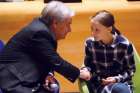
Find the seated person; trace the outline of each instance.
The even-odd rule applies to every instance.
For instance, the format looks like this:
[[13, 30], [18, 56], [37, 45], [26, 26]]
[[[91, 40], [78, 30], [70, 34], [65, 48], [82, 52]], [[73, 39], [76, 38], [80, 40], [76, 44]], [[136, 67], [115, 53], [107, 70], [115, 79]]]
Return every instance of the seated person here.
[[91, 37], [86, 40], [85, 47], [85, 58], [84, 63], [85, 67], [81, 69], [84, 69], [90, 71], [92, 75], [91, 76], [90, 80], [88, 81], [87, 82], [90, 93], [132, 93], [133, 91], [133, 85], [132, 78], [134, 74], [136, 69], [135, 66], [133, 49], [132, 45], [128, 40], [128, 39], [121, 34], [119, 30], [118, 31], [114, 25], [114, 17], [110, 12], [103, 10], [98, 12], [91, 18]]
[[[3, 47], [4, 47], [4, 42], [3, 44], [2, 40], [0, 40], [0, 53]], [[2, 93], [2, 90], [0, 88], [0, 93]]]

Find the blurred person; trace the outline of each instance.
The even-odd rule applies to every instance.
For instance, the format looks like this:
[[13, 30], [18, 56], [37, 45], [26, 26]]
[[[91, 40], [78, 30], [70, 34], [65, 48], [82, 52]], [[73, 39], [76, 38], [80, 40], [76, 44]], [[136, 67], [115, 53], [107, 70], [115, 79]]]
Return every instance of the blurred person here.
[[0, 50], [1, 52], [4, 46], [4, 44], [2, 40], [0, 40]]
[[84, 61], [85, 67], [82, 67], [85, 69], [91, 72], [92, 75], [89, 81], [87, 81], [87, 83], [90, 93], [132, 93], [133, 91], [133, 85], [132, 78], [134, 74], [136, 69], [135, 66], [133, 49], [132, 45], [128, 40], [128, 39], [121, 34], [119, 30], [117, 30], [115, 26], [114, 27], [115, 22], [113, 14], [112, 15], [109, 11], [103, 10], [98, 12], [93, 16], [91, 18], [91, 37], [90, 37], [86, 40], [85, 47], [85, 59]]
[[86, 80], [90, 73], [85, 73], [85, 71], [84, 70], [80, 70], [62, 58], [57, 52], [57, 41], [65, 38], [68, 33], [72, 31], [71, 30], [72, 16], [74, 16], [74, 12], [71, 10], [61, 2], [57, 1], [53, 1], [48, 3], [46, 7], [43, 9], [40, 17], [33, 19], [34, 20], [18, 32], [9, 40], [0, 54], [0, 88], [1, 86], [3, 92], [6, 93], [52, 93], [52, 92], [46, 89], [46, 85], [44, 88], [44, 84], [48, 85], [45, 79], [47, 75], [48, 76], [49, 72], [51, 72], [55, 71], [59, 73], [69, 80], [69, 81], [74, 82], [79, 77]]
[[[4, 46], [4, 44], [2, 40], [0, 40], [0, 52], [1, 52]], [[1, 88], [0, 89], [0, 93], [2, 93]]]

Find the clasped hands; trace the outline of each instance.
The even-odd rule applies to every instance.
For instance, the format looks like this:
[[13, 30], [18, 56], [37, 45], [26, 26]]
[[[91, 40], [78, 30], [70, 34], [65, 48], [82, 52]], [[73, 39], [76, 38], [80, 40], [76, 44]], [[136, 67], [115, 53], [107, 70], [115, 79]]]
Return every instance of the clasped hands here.
[[[80, 76], [78, 76], [82, 79], [86, 80], [86, 81], [90, 80], [92, 75], [91, 74], [89, 70], [85, 67], [81, 69], [80, 70]], [[108, 77], [104, 79], [102, 79], [102, 85], [107, 85], [111, 83], [116, 83], [117, 82], [115, 78], [116, 77]]]
[[86, 81], [90, 80], [91, 76], [91, 74], [89, 70], [85, 67], [81, 69], [80, 70], [80, 76], [78, 76], [82, 79], [86, 80]]

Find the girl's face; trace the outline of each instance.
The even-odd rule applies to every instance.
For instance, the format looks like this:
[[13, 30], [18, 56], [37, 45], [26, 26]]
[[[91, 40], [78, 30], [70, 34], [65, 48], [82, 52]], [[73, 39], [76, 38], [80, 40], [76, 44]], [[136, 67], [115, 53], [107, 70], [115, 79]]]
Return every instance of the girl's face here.
[[112, 37], [111, 30], [113, 30], [109, 27], [107, 27], [101, 24], [97, 21], [96, 20], [92, 20], [91, 23], [91, 34], [94, 38], [96, 41], [106, 41], [106, 39], [108, 39], [111, 35]]

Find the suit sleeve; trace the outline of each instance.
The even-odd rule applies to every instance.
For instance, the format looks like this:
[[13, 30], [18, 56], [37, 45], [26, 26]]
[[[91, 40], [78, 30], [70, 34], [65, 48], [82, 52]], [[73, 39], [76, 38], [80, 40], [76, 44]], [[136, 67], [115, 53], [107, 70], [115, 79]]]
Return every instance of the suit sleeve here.
[[75, 81], [79, 76], [80, 72], [78, 68], [69, 63], [65, 60], [58, 55], [60, 54], [58, 54], [53, 46], [51, 41], [50, 40], [50, 36], [48, 34], [44, 33], [44, 31], [41, 32], [41, 31], [37, 32], [32, 38], [30, 48], [32, 51], [33, 52], [35, 51], [36, 52], [39, 57], [40, 55], [40, 59], [46, 61], [44, 62], [48, 62], [48, 64], [51, 64], [54, 70], [62, 75], [70, 81], [72, 82], [76, 82]]

